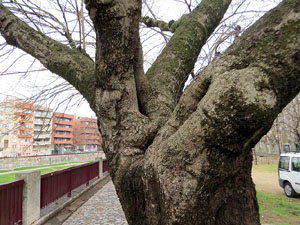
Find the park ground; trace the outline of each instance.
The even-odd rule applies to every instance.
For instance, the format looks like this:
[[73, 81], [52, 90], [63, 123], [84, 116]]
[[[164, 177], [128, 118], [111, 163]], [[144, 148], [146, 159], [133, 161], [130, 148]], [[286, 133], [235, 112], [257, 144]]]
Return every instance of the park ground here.
[[[256, 187], [260, 211], [261, 224], [287, 225], [300, 225], [300, 197], [292, 198], [287, 198], [284, 194], [283, 189], [279, 186], [278, 182], [278, 178], [277, 165], [273, 164], [269, 164], [267, 165], [254, 165], [252, 171], [252, 177]], [[68, 167], [75, 166], [85, 162], [78, 162], [76, 163], [67, 163], [51, 165], [47, 165], [36, 167], [32, 167], [18, 168], [12, 171], [0, 171], [0, 184], [11, 181], [15, 179], [15, 173], [18, 172], [28, 170], [39, 170], [43, 173], [51, 172]]]
[[300, 197], [292, 198], [287, 198], [284, 193], [278, 182], [278, 176], [277, 165], [271, 164], [269, 165], [254, 165], [252, 171], [252, 177], [256, 187], [260, 211], [260, 218], [262, 224], [287, 225], [300, 225]]

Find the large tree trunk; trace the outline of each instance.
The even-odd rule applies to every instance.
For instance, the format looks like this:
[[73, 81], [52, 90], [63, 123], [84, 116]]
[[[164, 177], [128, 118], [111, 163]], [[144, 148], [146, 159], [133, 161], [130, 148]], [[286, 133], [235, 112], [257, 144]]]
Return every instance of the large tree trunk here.
[[[284, 106], [299, 90], [297, 83], [299, 79], [299, 41], [297, 37], [299, 26], [299, 12], [293, 8], [298, 4], [287, 1], [258, 22], [241, 37], [236, 42], [222, 57], [209, 66], [199, 75], [178, 100], [178, 89], [182, 88], [182, 82], [193, 67], [188, 61], [179, 62], [183, 67], [172, 68], [169, 64], [176, 65], [172, 60], [179, 50], [174, 47], [178, 38], [174, 37], [148, 73], [148, 82], [140, 78], [139, 50], [135, 43], [138, 39], [138, 24], [131, 23], [125, 25], [138, 11], [134, 2], [125, 6], [123, 2], [114, 1], [110, 9], [101, 10], [103, 5], [92, 11], [97, 11], [94, 21], [99, 40], [97, 63], [100, 82], [94, 108], [97, 114], [105, 142], [105, 151], [109, 161], [112, 177], [129, 224], [247, 224], [251, 225], [260, 224], [255, 188], [251, 178], [252, 157], [251, 149], [260, 138], [269, 130], [274, 119]], [[117, 4], [125, 8], [126, 18], [110, 18], [110, 10], [117, 10]], [[224, 2], [219, 13], [213, 15], [223, 14], [229, 3]], [[133, 93], [131, 87], [140, 86], [140, 81], [145, 90], [137, 89], [137, 93]], [[113, 39], [110, 43], [106, 38], [108, 26]], [[104, 25], [102, 21], [113, 21], [119, 25], [114, 24]], [[199, 53], [185, 53], [192, 59]], [[202, 1], [203, 7], [207, 10], [208, 1]], [[122, 63], [111, 67], [115, 60]], [[200, 30], [196, 35], [203, 37]], [[108, 57], [104, 53], [114, 53]], [[191, 22], [195, 13], [190, 15]], [[128, 29], [120, 31], [120, 27]], [[287, 42], [293, 39], [293, 44]], [[117, 44], [118, 50], [113, 49]], [[109, 62], [102, 60], [109, 58]], [[164, 86], [166, 81], [170, 84]], [[223, 17], [219, 16], [216, 21]]]
[[[251, 176], [252, 158], [251, 149], [270, 128], [277, 115], [288, 102], [299, 92], [300, 73], [299, 6], [297, 1], [287, 0], [266, 15], [240, 37], [235, 42], [225, 53], [206, 68], [182, 94], [182, 87], [193, 67], [199, 53], [205, 42], [222, 18], [231, 1], [227, 0], [219, 1], [204, 0], [188, 15], [181, 19], [174, 35], [160, 56], [146, 74], [143, 73], [141, 47], [139, 39], [139, 24], [141, 9], [141, 0], [85, 0], [97, 33], [97, 50], [95, 71], [90, 67], [87, 75], [82, 72], [82, 77], [77, 74], [60, 74], [81, 91], [87, 99], [96, 113], [104, 142], [104, 150], [109, 161], [110, 173], [121, 201], [128, 222], [133, 225], [178, 224], [210, 224], [251, 225], [260, 224], [255, 189]], [[7, 18], [8, 11], [0, 5], [0, 31], [17, 48], [26, 31], [13, 40], [10, 30], [15, 24]], [[73, 57], [71, 63], [78, 61], [76, 72], [85, 71], [82, 62], [87, 61], [72, 51]], [[91, 87], [87, 91], [81, 86], [79, 77]], [[69, 66], [70, 60], [65, 62], [61, 59], [60, 64]], [[22, 49], [31, 54], [29, 49], [22, 45]], [[42, 58], [41, 60], [48, 69], [47, 62]]]

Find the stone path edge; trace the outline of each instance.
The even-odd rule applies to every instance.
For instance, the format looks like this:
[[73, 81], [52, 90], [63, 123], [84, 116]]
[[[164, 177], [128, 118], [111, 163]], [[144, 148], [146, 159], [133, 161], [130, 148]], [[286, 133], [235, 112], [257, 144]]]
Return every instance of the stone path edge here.
[[39, 219], [30, 225], [41, 225], [43, 224], [53, 217], [58, 213], [64, 208], [71, 204], [71, 203], [77, 199], [83, 194], [91, 189], [99, 183], [104, 180], [109, 176], [109, 173], [105, 173], [107, 174], [103, 174], [103, 176], [95, 181], [86, 188], [81, 191], [73, 196], [72, 196], [65, 202], [52, 211], [43, 216]]

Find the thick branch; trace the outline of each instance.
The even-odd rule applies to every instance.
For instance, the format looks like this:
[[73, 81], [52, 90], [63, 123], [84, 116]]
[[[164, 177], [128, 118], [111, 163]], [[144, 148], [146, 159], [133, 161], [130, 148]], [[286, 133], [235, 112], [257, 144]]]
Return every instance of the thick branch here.
[[[189, 87], [187, 87], [168, 122], [172, 128], [171, 130], [176, 131], [191, 115], [197, 109], [198, 105], [208, 90], [213, 88], [210, 84], [221, 74], [234, 73], [241, 71], [251, 74], [255, 68], [260, 71], [259, 76], [261, 81], [253, 80], [257, 85], [256, 89], [272, 89], [278, 100], [278, 108], [275, 114], [277, 115], [288, 102], [300, 91], [298, 85], [300, 77], [297, 77], [297, 62], [300, 48], [298, 39], [297, 39], [299, 23], [299, 14], [293, 13], [291, 8], [287, 2], [284, 7], [280, 6], [268, 13], [236, 40], [235, 44], [218, 59], [208, 66], [204, 71], [199, 74]], [[250, 86], [252, 80], [250, 79], [247, 81]], [[274, 19], [280, 15], [283, 17]], [[295, 20], [287, 19], [291, 17]], [[290, 84], [290, 80], [295, 81]], [[268, 74], [268, 79], [265, 75]]]
[[1, 35], [5, 38], [7, 43], [21, 49], [40, 61], [47, 69], [65, 79], [71, 84], [90, 102], [92, 102], [94, 98], [94, 92], [93, 87], [95, 83], [94, 80], [95, 63], [88, 57], [82, 54], [78, 50], [73, 50], [66, 46], [58, 42], [35, 30], [23, 22], [11, 13], [7, 8], [0, 4], [0, 29]]
[[160, 106], [155, 109], [148, 109], [152, 112], [155, 111], [153, 117], [159, 115], [169, 115], [175, 107], [181, 95], [184, 84], [188, 76], [192, 70], [202, 47], [205, 43], [207, 39], [218, 25], [227, 9], [231, 1], [230, 0], [216, 1], [204, 0], [189, 14], [184, 16], [179, 20], [180, 24], [175, 33], [161, 54], [149, 70], [148, 70], [147, 75], [153, 88], [156, 96], [157, 104]]
[[96, 53], [96, 97], [94, 110], [101, 121], [100, 125], [104, 141], [104, 150], [108, 159], [109, 158], [112, 177], [122, 177], [124, 172], [131, 162], [144, 153], [143, 148], [147, 143], [147, 134], [153, 130], [148, 118], [140, 113], [138, 103], [136, 82], [140, 82], [139, 78], [142, 72], [142, 65], [139, 50], [139, 25], [141, 9], [141, 1], [131, 0], [126, 1], [120, 0], [91, 0], [85, 2], [96, 31], [97, 44]]
[[[149, 178], [145, 186], [151, 189], [150, 193], [154, 193], [158, 185], [164, 194], [154, 196], [149, 195], [149, 210], [172, 208], [160, 217], [166, 219], [165, 224], [192, 224], [241, 224], [259, 224], [258, 209], [255, 199], [255, 192], [251, 177], [251, 148], [271, 127], [274, 119], [283, 108], [300, 90], [299, 84], [300, 80], [300, 41], [299, 37], [300, 21], [299, 3], [295, 1], [289, 0], [284, 2], [267, 14], [242, 36], [221, 58], [216, 60], [204, 70], [205, 78], [211, 78], [211, 83], [207, 89], [206, 95], [202, 96], [205, 89], [201, 89], [199, 96], [194, 88], [204, 84], [203, 79], [197, 78], [194, 85], [189, 87], [176, 108], [170, 120], [176, 118], [179, 122], [183, 118], [184, 122], [175, 129], [167, 124], [168, 129], [174, 131], [169, 133], [161, 132], [153, 146], [146, 151], [145, 158], [147, 162], [149, 177], [155, 177], [157, 184], [153, 185], [154, 181]], [[197, 107], [189, 104], [189, 100], [195, 103], [199, 97]], [[179, 114], [180, 108], [186, 111]], [[246, 222], [240, 218], [248, 218]], [[210, 207], [204, 208], [208, 203]], [[231, 215], [226, 217], [222, 215]]]

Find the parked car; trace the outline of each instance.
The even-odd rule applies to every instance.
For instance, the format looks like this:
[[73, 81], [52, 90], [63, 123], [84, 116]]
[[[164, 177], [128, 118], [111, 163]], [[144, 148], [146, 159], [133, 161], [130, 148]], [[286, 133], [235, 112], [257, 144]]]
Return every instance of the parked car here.
[[279, 181], [279, 185], [284, 189], [284, 193], [285, 193], [287, 197], [293, 197], [300, 193], [300, 153], [284, 153], [280, 155], [280, 156], [278, 168]]

